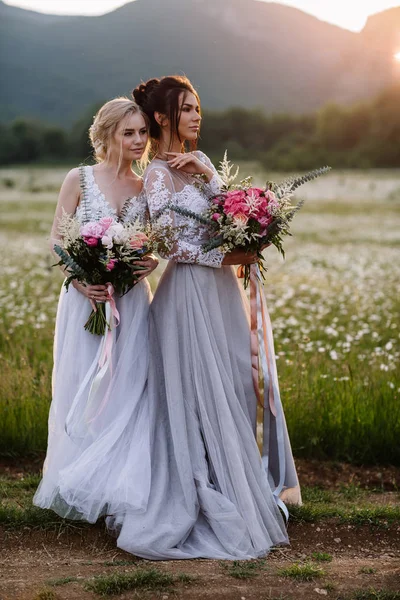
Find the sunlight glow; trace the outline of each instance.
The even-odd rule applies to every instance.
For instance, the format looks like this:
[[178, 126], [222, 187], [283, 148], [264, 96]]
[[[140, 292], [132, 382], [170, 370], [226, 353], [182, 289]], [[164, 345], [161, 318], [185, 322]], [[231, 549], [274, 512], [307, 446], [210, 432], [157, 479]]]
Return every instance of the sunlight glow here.
[[[399, 0], [364, 0], [360, 2], [349, 2], [349, 0], [312, 0], [275, 0], [276, 2], [294, 7], [313, 15], [320, 19], [353, 31], [361, 31], [369, 15], [385, 10], [392, 7], [399, 6]], [[53, 14], [100, 15], [114, 10], [133, 0], [13, 0], [4, 0], [6, 4]], [[229, 5], [230, 0], [226, 0], [226, 4]], [[139, 0], [143, 3], [147, 0]], [[181, 0], [182, 4], [187, 0]], [[261, 1], [271, 1], [269, 0], [257, 0]]]
[[394, 59], [398, 62], [400, 62], [400, 51], [394, 54]]
[[275, 0], [279, 3], [286, 4], [298, 8], [315, 16], [322, 20], [348, 29], [352, 31], [360, 31], [364, 26], [369, 15], [395, 7], [399, 5], [399, 0], [364, 0], [360, 2], [344, 0], [327, 0], [323, 2], [320, 0]]

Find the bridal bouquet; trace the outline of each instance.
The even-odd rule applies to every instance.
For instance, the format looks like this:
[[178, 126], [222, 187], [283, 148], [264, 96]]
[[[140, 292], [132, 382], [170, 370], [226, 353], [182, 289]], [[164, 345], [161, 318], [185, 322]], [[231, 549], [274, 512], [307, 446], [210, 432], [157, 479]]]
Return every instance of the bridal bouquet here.
[[[298, 177], [291, 177], [280, 183], [268, 181], [265, 188], [253, 187], [251, 176], [235, 184], [239, 169], [232, 174], [233, 165], [228, 161], [226, 153], [220, 166], [219, 174], [223, 182], [221, 193], [213, 197], [211, 205], [207, 215], [209, 221], [213, 223], [212, 229], [214, 233], [210, 239], [203, 247], [205, 251], [220, 247], [226, 252], [239, 248], [258, 253], [258, 265], [262, 275], [265, 268], [262, 250], [269, 245], [274, 245], [284, 257], [283, 237], [290, 234], [290, 223], [296, 213], [305, 202], [301, 200], [296, 204], [292, 203], [293, 194], [300, 186], [328, 172], [331, 167], [323, 167]], [[245, 265], [241, 270], [244, 277], [244, 287], [248, 286], [250, 273], [250, 265]]]
[[[212, 237], [201, 247], [205, 252], [219, 247], [225, 253], [240, 248], [250, 252], [256, 252], [258, 256], [258, 270], [261, 276], [266, 269], [262, 250], [269, 245], [274, 245], [284, 257], [283, 237], [290, 234], [290, 223], [296, 213], [305, 202], [301, 200], [294, 205], [292, 199], [294, 192], [302, 185], [328, 172], [331, 167], [323, 167], [300, 176], [289, 178], [280, 183], [268, 181], [265, 188], [253, 187], [251, 176], [236, 183], [239, 167], [232, 173], [233, 165], [228, 161], [226, 152], [220, 164], [219, 175], [222, 181], [221, 192], [212, 198], [210, 207], [206, 213], [201, 215], [179, 206], [169, 204], [166, 208], [186, 217], [191, 218], [208, 226]], [[251, 265], [245, 265], [240, 268], [240, 276], [244, 278], [244, 287], [247, 288], [250, 278]]]
[[[76, 217], [64, 213], [60, 220], [59, 232], [63, 241], [59, 244], [54, 244], [54, 250], [60, 259], [56, 266], [65, 265], [68, 275], [64, 285], [67, 289], [72, 281], [76, 278], [79, 282], [95, 285], [107, 285], [110, 298], [112, 313], [117, 316], [113, 294], [124, 295], [135, 285], [143, 268], [139, 261], [153, 250], [152, 237], [134, 223], [122, 224], [111, 217], [104, 217], [98, 221], [90, 221], [82, 225]], [[97, 311], [92, 310], [88, 320], [85, 325], [85, 329], [94, 334], [103, 335], [111, 326], [107, 319], [105, 303], [97, 303]]]

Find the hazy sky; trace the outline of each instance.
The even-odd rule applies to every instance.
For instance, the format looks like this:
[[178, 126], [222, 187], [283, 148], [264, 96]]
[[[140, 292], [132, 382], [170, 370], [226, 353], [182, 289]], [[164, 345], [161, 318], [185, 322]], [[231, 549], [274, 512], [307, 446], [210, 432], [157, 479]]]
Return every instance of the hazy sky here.
[[[364, 25], [366, 20], [369, 15], [392, 7], [400, 5], [400, 1], [382, 0], [281, 0], [280, 3], [293, 6], [312, 14], [321, 19], [358, 32]], [[5, 0], [7, 4], [53, 14], [75, 14], [96, 15], [103, 14], [127, 3], [127, 0]]]

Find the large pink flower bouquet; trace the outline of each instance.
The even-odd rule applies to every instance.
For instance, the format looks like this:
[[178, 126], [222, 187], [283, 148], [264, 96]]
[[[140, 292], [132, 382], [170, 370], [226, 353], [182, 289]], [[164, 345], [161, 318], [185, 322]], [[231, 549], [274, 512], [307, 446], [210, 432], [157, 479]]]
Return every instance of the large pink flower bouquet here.
[[[298, 177], [291, 177], [280, 183], [268, 182], [265, 188], [254, 187], [250, 177], [235, 184], [239, 168], [232, 174], [233, 165], [228, 161], [226, 153], [220, 165], [219, 175], [222, 181], [221, 192], [212, 198], [210, 207], [205, 214], [199, 214], [187, 209], [170, 203], [166, 208], [184, 216], [191, 218], [208, 226], [211, 238], [201, 247], [205, 252], [219, 247], [225, 253], [239, 248], [251, 252], [256, 252], [258, 256], [258, 271], [262, 276], [266, 268], [262, 252], [265, 247], [273, 244], [284, 256], [283, 237], [290, 234], [290, 222], [303, 204], [302, 200], [293, 205], [292, 200], [294, 192], [302, 185], [328, 172], [331, 167], [323, 167]], [[244, 278], [244, 288], [249, 284], [251, 265], [245, 265], [239, 269], [240, 276]]]
[[[310, 172], [300, 177], [290, 178], [279, 184], [269, 181], [264, 189], [252, 186], [251, 178], [243, 179], [238, 185], [234, 183], [238, 173], [238, 168], [232, 176], [231, 172], [233, 167], [225, 156], [221, 164], [220, 174], [223, 184], [221, 193], [213, 197], [207, 217], [212, 227], [213, 234], [210, 239], [202, 248], [207, 251], [220, 246], [226, 253], [239, 247], [258, 254], [260, 271], [262, 274], [265, 267], [262, 251], [266, 246], [273, 245], [284, 255], [283, 243], [283, 236], [290, 235], [290, 222], [304, 202], [300, 201], [295, 205], [291, 202], [293, 194], [298, 187], [329, 171], [330, 167], [324, 167]], [[250, 265], [245, 265], [242, 270], [245, 288], [248, 284], [250, 273]]]
[[[65, 283], [67, 290], [71, 282], [75, 279], [82, 283], [94, 285], [107, 285], [110, 297], [110, 303], [114, 302], [112, 296], [114, 292], [121, 296], [127, 293], [135, 284], [144, 268], [140, 263], [141, 259], [152, 251], [153, 245], [148, 235], [134, 223], [123, 224], [110, 217], [105, 217], [97, 221], [92, 221], [81, 225], [77, 218], [64, 213], [60, 221], [59, 230], [62, 241], [54, 244], [54, 250], [60, 258], [58, 265], [65, 265], [67, 276]], [[85, 325], [85, 329], [94, 334], [103, 335], [110, 325], [107, 321], [105, 303], [97, 303], [97, 311], [92, 311]]]

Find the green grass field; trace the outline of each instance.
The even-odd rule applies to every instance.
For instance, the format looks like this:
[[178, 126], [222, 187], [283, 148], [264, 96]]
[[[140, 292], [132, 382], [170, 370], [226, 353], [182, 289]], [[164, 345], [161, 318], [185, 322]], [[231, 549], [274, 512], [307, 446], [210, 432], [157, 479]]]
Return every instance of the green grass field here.
[[[330, 458], [354, 462], [400, 464], [400, 351], [399, 347], [400, 307], [400, 172], [335, 172], [300, 189], [307, 202], [293, 224], [294, 237], [286, 241], [286, 262], [272, 249], [267, 250], [268, 270], [265, 288], [274, 331], [281, 391], [295, 456]], [[25, 454], [46, 449], [47, 417], [51, 394], [52, 345], [57, 299], [62, 281], [61, 274], [53, 268], [47, 242], [59, 187], [66, 170], [59, 168], [0, 169], [0, 249], [1, 253], [0, 328], [0, 355], [2, 367], [0, 390], [0, 454]], [[253, 165], [243, 165], [243, 174], [254, 169], [259, 183], [268, 177]], [[154, 288], [161, 272], [160, 267], [150, 281]]]

